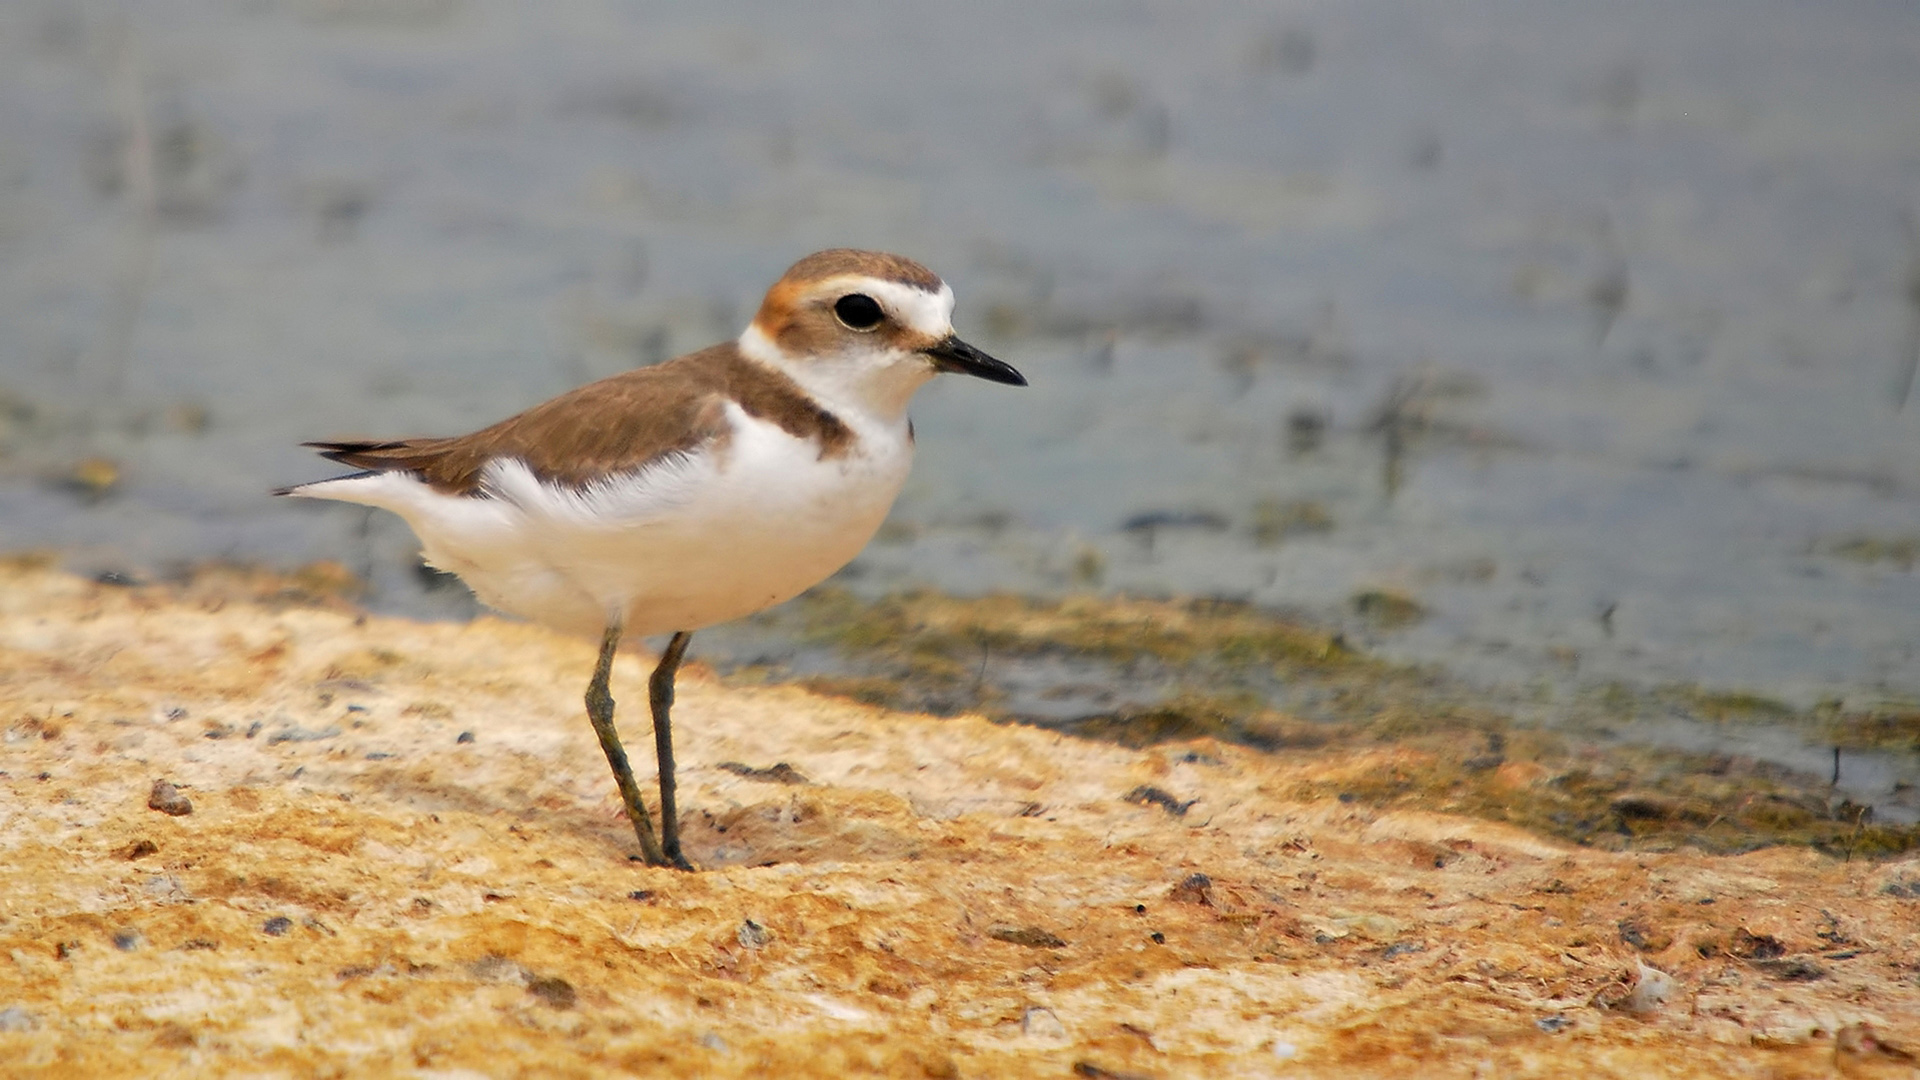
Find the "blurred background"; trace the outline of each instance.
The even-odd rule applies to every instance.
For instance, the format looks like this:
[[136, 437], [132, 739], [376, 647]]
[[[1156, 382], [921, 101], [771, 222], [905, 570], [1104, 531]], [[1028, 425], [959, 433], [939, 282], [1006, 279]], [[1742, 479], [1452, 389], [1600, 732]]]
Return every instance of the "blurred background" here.
[[[1219, 596], [1337, 626], [1370, 651], [1538, 701], [1596, 686], [1725, 688], [1791, 710], [1912, 705], [1920, 693], [1920, 405], [1911, 399], [1920, 325], [1920, 10], [1907, 2], [1311, 3], [520, 4], [485, 0], [10, 1], [0, 7], [0, 550], [55, 549], [77, 570], [145, 581], [212, 559], [290, 566], [333, 558], [365, 577], [375, 609], [464, 618], [471, 599], [416, 569], [415, 541], [396, 517], [267, 498], [269, 488], [329, 475], [304, 438], [462, 433], [585, 381], [734, 336], [785, 265], [821, 246], [887, 248], [927, 262], [956, 288], [959, 332], [1029, 374], [1028, 391], [943, 379], [919, 398], [920, 461], [889, 525], [839, 583], [867, 597], [904, 588]], [[1883, 793], [1919, 783], [1909, 756], [1860, 781]]]

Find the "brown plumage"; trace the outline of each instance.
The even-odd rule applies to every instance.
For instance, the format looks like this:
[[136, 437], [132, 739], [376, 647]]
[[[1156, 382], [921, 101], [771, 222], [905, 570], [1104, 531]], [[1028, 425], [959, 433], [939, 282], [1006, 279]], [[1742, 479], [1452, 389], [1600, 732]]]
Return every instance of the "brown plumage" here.
[[411, 471], [443, 494], [477, 495], [488, 462], [517, 457], [542, 481], [581, 489], [606, 476], [634, 471], [673, 453], [688, 453], [703, 446], [722, 451], [729, 432], [724, 418], [726, 400], [735, 400], [750, 415], [776, 424], [790, 434], [818, 442], [822, 459], [841, 456], [850, 450], [854, 434], [840, 419], [809, 397], [787, 376], [744, 358], [734, 343], [722, 343], [656, 366], [625, 372], [576, 389], [477, 432], [455, 437], [305, 443], [333, 461], [372, 471]]
[[789, 268], [775, 287], [790, 283], [817, 282], [843, 275], [859, 275], [899, 282], [931, 293], [939, 290], [943, 283], [940, 277], [916, 261], [888, 253], [839, 248], [817, 252], [803, 258]]

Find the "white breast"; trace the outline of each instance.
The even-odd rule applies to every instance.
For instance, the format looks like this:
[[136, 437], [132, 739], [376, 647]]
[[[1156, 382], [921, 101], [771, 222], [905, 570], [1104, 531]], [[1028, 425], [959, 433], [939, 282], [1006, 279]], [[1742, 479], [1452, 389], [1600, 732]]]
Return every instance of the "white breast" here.
[[731, 620], [791, 598], [835, 572], [856, 555], [882, 523], [911, 466], [912, 446], [904, 424], [854, 423], [853, 452], [823, 461], [819, 446], [729, 405], [732, 436], [718, 451], [676, 456], [630, 474], [613, 476], [582, 491], [540, 482], [520, 460], [494, 461], [484, 476], [488, 498], [441, 494], [409, 474], [391, 473], [322, 482], [298, 493], [377, 506], [397, 512], [413, 527], [431, 564], [459, 575], [491, 606], [566, 630], [597, 636], [616, 612], [632, 636], [695, 629]]

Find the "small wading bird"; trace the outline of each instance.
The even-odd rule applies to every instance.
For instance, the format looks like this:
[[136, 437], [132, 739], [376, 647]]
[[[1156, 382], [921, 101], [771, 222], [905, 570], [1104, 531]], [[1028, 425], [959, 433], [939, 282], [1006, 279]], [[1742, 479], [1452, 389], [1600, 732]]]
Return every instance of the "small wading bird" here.
[[[647, 863], [691, 869], [679, 843], [670, 719], [675, 676], [693, 631], [750, 614], [794, 597], [848, 563], [877, 531], [908, 474], [915, 442], [906, 407], [914, 392], [938, 372], [956, 372], [1021, 387], [1023, 375], [953, 335], [953, 292], [941, 279], [913, 261], [893, 255], [844, 249], [819, 252], [796, 263], [768, 292], [755, 318], [737, 340], [586, 385], [477, 432], [458, 437], [306, 443], [327, 458], [363, 471], [275, 492], [372, 506], [396, 512], [413, 528], [431, 565], [460, 576], [487, 605], [566, 631], [600, 636], [601, 648], [585, 703]], [[614, 726], [609, 671], [621, 639], [672, 633], [649, 682], [659, 777], [660, 833], [658, 839]]]

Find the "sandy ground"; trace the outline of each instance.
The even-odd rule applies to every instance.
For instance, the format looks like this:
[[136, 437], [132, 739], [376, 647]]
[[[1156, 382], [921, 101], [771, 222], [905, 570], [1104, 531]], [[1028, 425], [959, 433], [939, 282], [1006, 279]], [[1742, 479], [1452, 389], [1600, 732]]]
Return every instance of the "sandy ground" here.
[[[1287, 800], [1306, 765], [1208, 741], [1136, 750], [977, 720], [894, 714], [785, 688], [727, 688], [696, 666], [683, 676], [678, 731], [694, 875], [641, 867], [580, 705], [591, 645], [492, 618], [458, 626], [366, 617], [334, 599], [324, 570], [290, 581], [225, 573], [169, 588], [108, 587], [16, 560], [0, 570], [0, 1072], [13, 1077], [174, 1075], [1179, 1077], [1286, 1076], [1906, 1076], [1920, 1050], [1920, 861], [1872, 864], [1781, 847], [1736, 857], [1581, 850], [1470, 818]], [[647, 761], [640, 656], [615, 671], [629, 747]], [[1356, 775], [1405, 764], [1391, 748], [1340, 762]], [[1542, 778], [1514, 768], [1515, 797]]]

